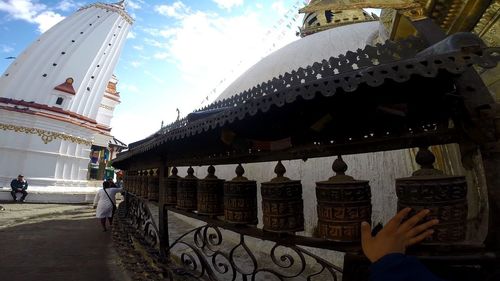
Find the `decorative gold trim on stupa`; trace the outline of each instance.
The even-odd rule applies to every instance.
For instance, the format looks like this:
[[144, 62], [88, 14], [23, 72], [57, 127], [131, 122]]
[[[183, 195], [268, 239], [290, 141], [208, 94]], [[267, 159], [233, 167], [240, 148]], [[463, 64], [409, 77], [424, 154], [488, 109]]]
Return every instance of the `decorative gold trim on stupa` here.
[[310, 13], [308, 13], [304, 16], [303, 25], [300, 29], [300, 34], [302, 37], [325, 30], [341, 26], [358, 23], [365, 22], [374, 21], [378, 20], [378, 16], [368, 14], [367, 12], [361, 9], [347, 10], [328, 10], [320, 10]]
[[0, 123], [0, 130], [9, 131], [15, 131], [13, 132], [23, 133], [40, 136], [43, 142], [47, 144], [52, 141], [58, 139], [74, 143], [85, 145], [92, 145], [92, 140], [87, 140], [83, 138], [70, 135], [63, 133], [54, 132], [36, 128], [32, 128], [7, 124]]
[[390, 8], [394, 9], [401, 10], [420, 8], [420, 4], [412, 0], [312, 0], [308, 5], [300, 10], [301, 13], [309, 13], [318, 11], [323, 10], [347, 10], [369, 8]]

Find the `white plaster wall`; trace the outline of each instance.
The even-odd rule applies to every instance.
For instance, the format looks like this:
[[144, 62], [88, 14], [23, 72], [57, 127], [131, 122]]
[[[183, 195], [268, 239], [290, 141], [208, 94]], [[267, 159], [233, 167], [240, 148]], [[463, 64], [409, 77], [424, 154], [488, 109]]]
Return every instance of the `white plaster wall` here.
[[[86, 177], [90, 146], [57, 139], [51, 141], [46, 144], [39, 135], [9, 130], [0, 130], [0, 187], [9, 185], [11, 180], [21, 173], [25, 175], [31, 186], [35, 188], [39, 187], [43, 190], [50, 191], [56, 190], [58, 186], [65, 186], [60, 190], [86, 187]], [[57, 132], [79, 137], [90, 141], [93, 135], [92, 131], [75, 125], [42, 117], [7, 111], [0, 109], [0, 120], [5, 123], [23, 127], [41, 129], [53, 132]]]
[[114, 111], [114, 110], [119, 103], [117, 101], [109, 99], [104, 96], [102, 100], [101, 105], [112, 108], [113, 109], [105, 108], [99, 105], [99, 108], [96, 119], [97, 123], [100, 124], [104, 125], [109, 127], [111, 125], [111, 121], [113, 117]]

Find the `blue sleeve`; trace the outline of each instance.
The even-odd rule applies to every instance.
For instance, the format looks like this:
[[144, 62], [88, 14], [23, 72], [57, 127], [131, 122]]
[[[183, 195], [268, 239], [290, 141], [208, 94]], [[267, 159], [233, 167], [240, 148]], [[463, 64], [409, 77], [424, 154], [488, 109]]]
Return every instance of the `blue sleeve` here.
[[12, 190], [15, 190], [16, 188], [15, 184], [15, 180], [12, 180], [10, 185]]
[[26, 190], [28, 187], [28, 183], [29, 182], [25, 181], [25, 186], [24, 184], [23, 190]]
[[404, 254], [395, 253], [393, 254], [389, 254], [383, 257], [370, 266], [370, 281], [444, 281], [437, 277], [415, 258], [404, 255]]

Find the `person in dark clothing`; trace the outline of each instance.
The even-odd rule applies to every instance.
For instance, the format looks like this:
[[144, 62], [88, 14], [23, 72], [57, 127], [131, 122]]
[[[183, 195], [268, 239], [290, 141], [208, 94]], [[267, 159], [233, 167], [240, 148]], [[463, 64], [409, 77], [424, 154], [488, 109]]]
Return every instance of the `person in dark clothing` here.
[[25, 202], [26, 197], [28, 194], [26, 190], [27, 190], [28, 186], [28, 182], [25, 180], [23, 175], [18, 175], [17, 179], [13, 179], [11, 182], [11, 190], [12, 188], [11, 194], [13, 198], [14, 202], [16, 202], [17, 198], [16, 194], [18, 193], [22, 193], [22, 197], [20, 198], [20, 202]]
[[408, 215], [411, 210], [410, 208], [405, 208], [392, 218], [382, 230], [373, 237], [371, 233], [371, 227], [366, 221], [361, 224], [362, 247], [365, 255], [372, 263], [370, 270], [370, 281], [443, 281], [432, 273], [414, 257], [405, 256], [406, 248], [412, 245], [419, 243], [433, 234], [432, 227], [440, 222], [436, 219], [428, 221], [422, 224], [418, 224], [423, 218], [429, 214], [430, 210], [423, 210], [407, 220], [403, 222], [404, 218]]

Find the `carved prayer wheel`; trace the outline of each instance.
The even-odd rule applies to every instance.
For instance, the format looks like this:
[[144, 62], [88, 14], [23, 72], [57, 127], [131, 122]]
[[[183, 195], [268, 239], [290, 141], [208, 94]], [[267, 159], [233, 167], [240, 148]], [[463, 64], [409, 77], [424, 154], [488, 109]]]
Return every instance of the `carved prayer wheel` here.
[[243, 176], [244, 170], [240, 163], [235, 170], [237, 176], [230, 181], [224, 183], [224, 214], [226, 222], [237, 224], [258, 224], [257, 213], [257, 188], [256, 181], [252, 181]]
[[198, 179], [193, 175], [194, 171], [192, 167], [189, 167], [187, 171], [188, 175], [184, 178], [179, 178], [177, 188], [177, 199], [176, 208], [189, 211], [196, 210], [197, 208], [197, 191]]
[[264, 230], [272, 232], [278, 232], [282, 233], [302, 231], [304, 230], [304, 216], [303, 211], [302, 188], [301, 184], [299, 180], [290, 180], [289, 178], [282, 176], [285, 174], [286, 170], [280, 160], [273, 171], [278, 175], [269, 182], [262, 183], [261, 188]]
[[149, 170], [144, 170], [142, 174], [143, 175], [142, 177], [141, 188], [140, 193], [142, 198], [147, 199], [148, 199], [148, 194], [149, 176]]
[[337, 241], [360, 241], [360, 225], [362, 221], [371, 222], [371, 193], [368, 181], [356, 180], [350, 176], [344, 174], [348, 168], [340, 155], [333, 163], [332, 168], [336, 175], [332, 177], [327, 181], [317, 182], [316, 190], [318, 219], [318, 231], [320, 237]]
[[208, 175], [203, 179], [198, 181], [197, 196], [197, 206], [198, 214], [213, 216], [221, 215], [224, 214], [224, 180], [218, 179], [215, 175], [215, 169], [212, 165], [208, 167]]
[[452, 176], [444, 175], [442, 171], [435, 169], [433, 166], [435, 159], [434, 155], [426, 148], [420, 148], [416, 156], [416, 161], [422, 168], [414, 172], [412, 177], [396, 179], [396, 191], [398, 198], [398, 211], [407, 207], [413, 208], [410, 216], [423, 209], [429, 209], [431, 212], [426, 220], [437, 218], [439, 220], [439, 224], [433, 227], [434, 231], [433, 235], [424, 242], [457, 242], [465, 239], [466, 231], [467, 207], [467, 185], [465, 177], [461, 176]]
[[131, 180], [131, 187], [129, 191], [130, 192], [134, 194], [136, 193], [137, 179], [138, 172], [137, 171], [133, 171], [132, 173]]
[[164, 204], [169, 205], [176, 205], [177, 203], [177, 191], [178, 179], [181, 178], [177, 175], [179, 170], [175, 167], [173, 167], [171, 171], [172, 174], [164, 181], [165, 185], [162, 195], [163, 195], [163, 200]]
[[148, 183], [148, 198], [150, 201], [154, 201], [158, 202], [159, 198], [159, 180], [158, 169], [153, 169], [155, 170], [151, 170], [149, 175], [150, 175]]

